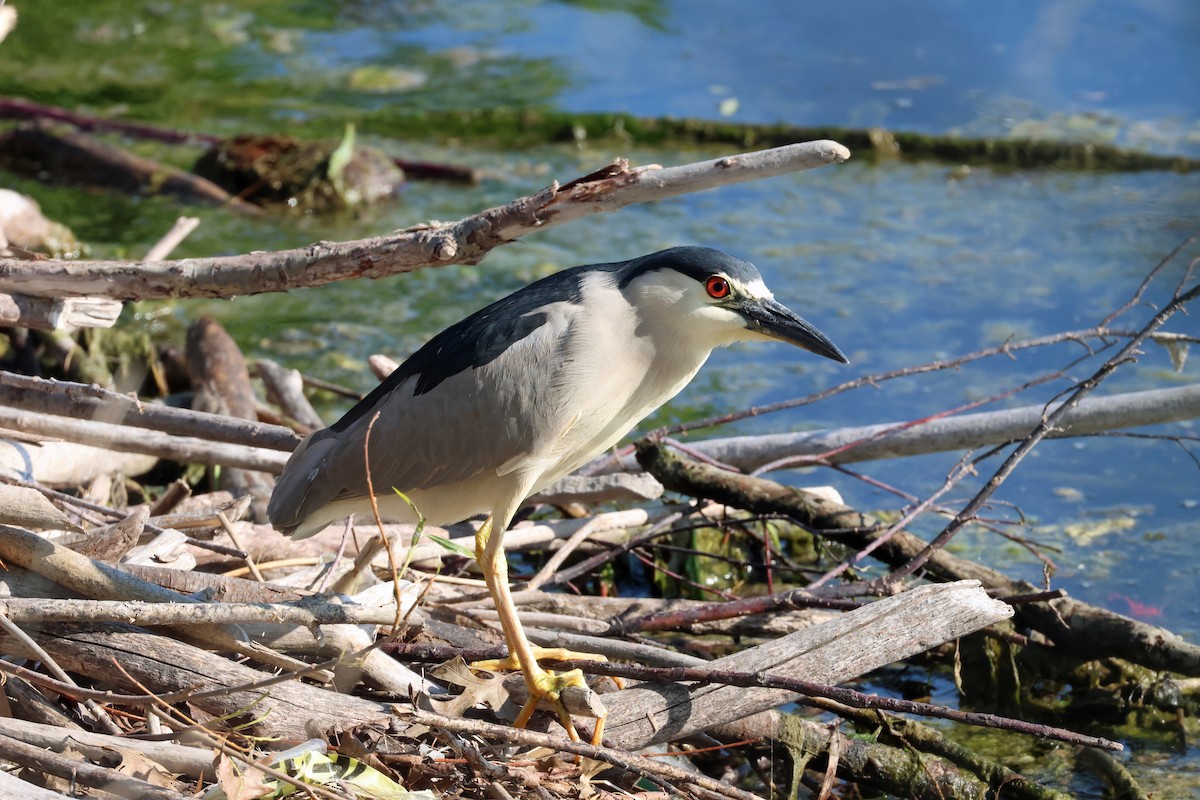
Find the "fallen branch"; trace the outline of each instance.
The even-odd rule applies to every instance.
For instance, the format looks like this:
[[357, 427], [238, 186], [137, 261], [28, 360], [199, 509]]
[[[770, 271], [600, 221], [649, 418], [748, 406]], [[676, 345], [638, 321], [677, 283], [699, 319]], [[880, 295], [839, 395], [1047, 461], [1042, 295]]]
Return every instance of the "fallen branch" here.
[[[902, 457], [999, 444], [1024, 438], [1056, 405], [1037, 404], [1013, 409], [931, 419], [919, 423], [897, 422], [817, 431], [718, 438], [690, 443], [688, 448], [709, 459], [748, 472], [775, 462], [786, 462], [788, 468], [803, 464], [805, 459], [838, 464]], [[1200, 384], [1088, 398], [1069, 411], [1046, 439], [1095, 434], [1116, 429], [1174, 422], [1200, 417]], [[634, 456], [630, 455], [620, 459], [620, 468], [626, 471], [641, 471]]]
[[[673, 455], [657, 444], [639, 443], [639, 460], [668, 490], [711, 499], [761, 514], [783, 514], [827, 537], [861, 549], [880, 539], [884, 528], [873, 517], [814, 494], [765, 479], [732, 473]], [[1155, 669], [1200, 676], [1200, 645], [1189, 643], [1168, 631], [1067, 597], [1044, 603], [1026, 603], [1015, 607], [1019, 622], [1037, 630], [1052, 640], [1059, 650], [1081, 660], [1115, 656]], [[1008, 578], [1000, 572], [942, 550], [936, 550], [924, 566], [926, 577], [942, 581], [979, 580], [986, 589], [1002, 596], [1036, 593], [1041, 587]], [[895, 531], [872, 552], [875, 557], [896, 568], [908, 563], [925, 549], [928, 543], [906, 531]]]
[[[255, 720], [241, 732], [302, 740], [311, 737], [309, 724], [324, 731], [358, 725], [386, 726], [393, 721], [389, 706], [294, 680], [274, 683], [268, 690], [251, 690], [240, 688], [254, 685], [270, 675], [174, 639], [124, 625], [100, 624], [84, 630], [78, 626], [50, 625], [37, 631], [36, 640], [67, 672], [99, 678], [108, 684], [130, 691], [141, 691], [148, 685], [159, 695], [183, 692], [189, 703], [214, 716], [244, 715]], [[0, 645], [7, 654], [26, 656], [22, 647], [10, 638], [0, 638]], [[112, 669], [114, 660], [122, 666], [122, 671]], [[229, 691], [213, 691], [226, 686]]]
[[211, 442], [220, 442], [276, 450], [289, 454], [302, 438], [289, 428], [142, 401], [133, 396], [106, 389], [96, 385], [49, 380], [0, 371], [0, 405], [45, 414], [69, 417], [79, 420], [94, 420], [153, 430], [168, 434], [199, 437]]
[[101, 297], [74, 297], [58, 299], [11, 294], [0, 294], [0, 325], [22, 327], [43, 330], [54, 330], [60, 328], [108, 328], [113, 326], [120, 315], [123, 305], [120, 301]]
[[[719, 670], [769, 672], [784, 676], [802, 676], [809, 681], [825, 684], [841, 683], [1010, 617], [1013, 609], [988, 598], [976, 583], [962, 582], [940, 586], [924, 586], [867, 605], [823, 624], [714, 661], [709, 667]], [[794, 701], [800, 693], [778, 689], [711, 686], [689, 687], [674, 683], [650, 682], [603, 697], [610, 716], [604, 740], [614, 746], [633, 749], [673, 740]]]
[[97, 750], [117, 751], [134, 750], [155, 761], [169, 772], [183, 774], [191, 778], [211, 781], [215, 776], [212, 766], [213, 754], [207, 749], [176, 744], [168, 742], [148, 741], [78, 730], [69, 730], [14, 718], [0, 717], [0, 734], [36, 746], [59, 752], [68, 748], [85, 751], [85, 755], [94, 756]]
[[210, 441], [192, 436], [176, 436], [134, 427], [76, 418], [47, 415], [0, 406], [0, 427], [7, 427], [30, 433], [58, 437], [79, 443], [122, 452], [141, 453], [186, 462], [213, 465], [217, 464], [274, 473], [280, 473], [289, 456], [285, 452]]
[[6, 736], [0, 734], [0, 758], [26, 768], [39, 771], [88, 786], [103, 789], [119, 797], [137, 797], [146, 800], [192, 800], [192, 796], [144, 781], [114, 769], [98, 766], [78, 758], [74, 758]]
[[521, 198], [453, 223], [426, 223], [388, 236], [342, 243], [317, 243], [302, 249], [163, 262], [44, 260], [34, 265], [15, 259], [0, 259], [0, 291], [51, 297], [94, 295], [120, 299], [147, 299], [177, 297], [226, 297], [315, 286], [350, 278], [382, 278], [427, 267], [480, 261], [493, 249], [525, 235], [602, 211], [612, 211], [633, 204], [845, 161], [851, 153], [833, 141], [815, 141], [669, 168], [650, 166], [631, 168], [623, 159], [606, 168], [563, 185], [554, 184], [535, 195]]
[[83, 623], [94, 622], [121, 622], [142, 626], [163, 626], [208, 624], [261, 623], [309, 626], [340, 624], [363, 625], [391, 625], [397, 617], [396, 605], [360, 606], [338, 602], [326, 597], [316, 596], [300, 605], [261, 603], [194, 603], [57, 599], [0, 598], [0, 612], [17, 624], [36, 625], [63, 622]]

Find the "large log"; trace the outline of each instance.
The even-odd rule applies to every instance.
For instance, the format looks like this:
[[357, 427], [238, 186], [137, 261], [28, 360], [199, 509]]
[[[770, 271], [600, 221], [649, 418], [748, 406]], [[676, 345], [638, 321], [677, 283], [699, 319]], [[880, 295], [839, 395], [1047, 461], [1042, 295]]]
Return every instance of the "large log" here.
[[[1012, 607], [989, 598], [976, 581], [924, 586], [869, 604], [830, 621], [705, 664], [715, 670], [748, 671], [796, 677], [815, 682], [835, 684], [850, 680], [887, 664], [904, 659], [1012, 616]], [[800, 695], [783, 690], [716, 685], [688, 686], [676, 683], [647, 683], [603, 697], [610, 716], [604, 742], [610, 746], [633, 749], [673, 740], [797, 700]]]

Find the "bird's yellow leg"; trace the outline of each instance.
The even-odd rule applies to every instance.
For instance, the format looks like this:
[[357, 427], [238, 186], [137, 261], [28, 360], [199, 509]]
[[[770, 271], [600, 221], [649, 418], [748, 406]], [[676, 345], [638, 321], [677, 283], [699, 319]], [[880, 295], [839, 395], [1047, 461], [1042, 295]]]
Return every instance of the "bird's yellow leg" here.
[[[530, 643], [519, 620], [509, 587], [507, 563], [502, 543], [504, 531], [494, 529], [493, 517], [489, 517], [476, 534], [476, 558], [497, 609], [509, 653], [505, 659], [476, 662], [473, 667], [491, 671], [521, 669], [530, 696], [513, 723], [519, 728], [527, 724], [541, 699], [546, 698], [557, 705], [560, 718], [570, 737], [577, 742], [579, 738], [569, 714], [559, 698], [562, 690], [569, 686], [588, 687], [581, 670], [576, 669], [561, 673], [548, 672], [537, 663], [539, 658], [563, 660], [572, 659], [605, 660], [604, 656], [575, 652], [559, 648], [539, 648]], [[599, 716], [592, 742], [598, 745], [602, 735], [604, 718]]]

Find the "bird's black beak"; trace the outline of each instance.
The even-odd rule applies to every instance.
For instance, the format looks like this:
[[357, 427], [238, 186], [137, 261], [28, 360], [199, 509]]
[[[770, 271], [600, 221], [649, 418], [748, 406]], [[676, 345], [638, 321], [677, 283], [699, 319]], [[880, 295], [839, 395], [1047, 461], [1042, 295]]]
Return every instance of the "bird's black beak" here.
[[758, 300], [747, 302], [739, 306], [738, 310], [746, 320], [746, 328], [776, 340], [792, 344], [841, 363], [849, 363], [846, 357], [837, 346], [812, 325], [785, 306], [773, 300]]

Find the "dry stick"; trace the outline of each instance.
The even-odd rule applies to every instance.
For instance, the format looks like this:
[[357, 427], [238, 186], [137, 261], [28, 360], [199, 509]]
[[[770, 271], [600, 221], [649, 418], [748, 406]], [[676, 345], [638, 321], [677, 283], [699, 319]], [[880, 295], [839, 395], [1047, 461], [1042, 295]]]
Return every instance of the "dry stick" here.
[[432, 266], [478, 262], [493, 249], [528, 234], [603, 211], [613, 211], [629, 205], [845, 161], [851, 153], [841, 145], [827, 140], [790, 145], [669, 168], [654, 166], [632, 168], [622, 159], [605, 169], [562, 185], [554, 184], [535, 195], [522, 198], [453, 223], [427, 223], [384, 237], [340, 243], [319, 242], [300, 249], [232, 256], [160, 262], [44, 260], [35, 265], [14, 259], [0, 259], [0, 291], [54, 297], [93, 295], [122, 299], [148, 299], [178, 297], [225, 297], [321, 285], [349, 278], [381, 278]]
[[191, 436], [174, 436], [156, 431], [78, 418], [55, 416], [0, 406], [0, 426], [67, 439], [71, 441], [119, 451], [141, 453], [191, 463], [237, 467], [279, 474], [289, 457], [286, 452], [211, 441]]
[[83, 749], [85, 753], [92, 748], [103, 748], [109, 751], [124, 749], [136, 751], [160, 764], [169, 772], [183, 774], [193, 779], [209, 780], [215, 777], [212, 767], [212, 753], [200, 748], [160, 741], [151, 741], [124, 736], [115, 736], [80, 730], [65, 730], [57, 726], [36, 723], [14, 718], [0, 717], [0, 734], [37, 746], [57, 750], [67, 747]]
[[135, 797], [145, 800], [193, 800], [192, 796], [154, 785], [115, 770], [95, 765], [55, 753], [48, 749], [32, 745], [0, 734], [0, 758], [16, 763], [24, 767], [53, 775], [120, 796]]
[[524, 746], [545, 747], [608, 763], [657, 783], [668, 782], [695, 786], [734, 800], [762, 800], [757, 796], [711, 778], [622, 750], [592, 745], [526, 729], [519, 729], [482, 721], [445, 717], [429, 711], [396, 707], [397, 714], [419, 724], [460, 734], [482, 736], [506, 742], [516, 742]]
[[217, 512], [217, 516], [223, 529], [233, 543], [235, 548], [244, 553], [243, 559], [250, 573], [258, 582], [263, 583], [267, 581], [260, 571], [253, 558], [240, 541], [240, 537], [229, 519], [223, 510]]
[[[650, 442], [638, 442], [639, 459], [669, 490], [710, 499], [757, 513], [786, 515], [818, 533], [861, 547], [869, 543], [878, 527], [872, 517], [814, 494], [763, 479], [727, 472], [679, 458]], [[1153, 669], [1200, 675], [1200, 646], [1184, 641], [1170, 631], [1068, 598], [1044, 604], [1028, 604], [1017, 606], [1022, 624], [1035, 628], [1065, 652], [1081, 660], [1117, 656]], [[1006, 595], [1038, 591], [1038, 587], [1011, 579], [998, 571], [940, 550], [935, 552], [926, 566], [926, 575], [935, 581], [978, 579], [991, 591]], [[924, 540], [902, 531], [879, 549], [877, 558], [895, 567], [906, 563], [927, 547]]]
[[[144, 580], [111, 566], [88, 558], [21, 529], [0, 525], [0, 558], [43, 576], [86, 597], [94, 599], [147, 599], [159, 602], [194, 603], [194, 599]], [[303, 667], [303, 663], [247, 639], [242, 631], [216, 626], [200, 625], [187, 630], [188, 634], [213, 647], [241, 653], [263, 663], [287, 669]]]
[[[1091, 355], [1085, 355], [1077, 358], [1065, 368], [1042, 375], [1008, 390], [923, 417], [898, 423], [890, 427], [875, 426], [872, 435], [863, 439], [844, 443], [834, 449], [818, 455], [814, 458], [822, 463], [829, 464], [844, 452], [864, 447], [880, 440], [890, 439], [911, 429], [928, 430], [928, 426], [951, 417], [964, 416], [965, 412], [1006, 399], [1040, 385], [1061, 378], [1069, 368], [1086, 360]], [[759, 474], [810, 462], [815, 459], [805, 456], [792, 455], [759, 466], [752, 474]]]
[[851, 610], [862, 605], [856, 601], [822, 597], [814, 594], [807, 589], [796, 589], [762, 597], [755, 597], [719, 603], [708, 603], [701, 606], [680, 610], [657, 612], [626, 620], [615, 620], [607, 631], [611, 635], [623, 636], [650, 631], [674, 630], [702, 623], [766, 613], [812, 608], [843, 610]]
[[148, 250], [145, 256], [145, 261], [152, 262], [164, 260], [192, 232], [198, 227], [201, 219], [192, 217], [179, 217], [171, 228]]
[[920, 502], [909, 508], [899, 520], [883, 531], [871, 542], [852, 556], [804, 587], [809, 590], [815, 590], [846, 571], [853, 564], [859, 563], [900, 531], [907, 530], [909, 524], [965, 478], [975, 473], [970, 463], [972, 451], [960, 459], [940, 487]]
[[[47, 670], [59, 680], [69, 685], [76, 685], [73, 680], [44, 649], [39, 646], [25, 631], [11, 621], [7, 616], [0, 614], [0, 626], [12, 636], [20, 640], [32, 655], [45, 666]], [[88, 699], [83, 703], [106, 731], [113, 734], [120, 733], [120, 729], [111, 718], [105, 709], [92, 700]]]
[[1101, 328], [1105, 327], [1113, 321], [1138, 304], [1146, 291], [1158, 274], [1182, 252], [1186, 247], [1200, 238], [1200, 234], [1193, 234], [1185, 239], [1163, 258], [1155, 266], [1144, 278], [1138, 288], [1124, 305], [1114, 311], [1101, 322]]
[[827, 748], [827, 764], [817, 800], [829, 800], [834, 782], [840, 757], [840, 746], [841, 738], [838, 734], [840, 724], [837, 719], [829, 723], [830, 731], [829, 742]]
[[536, 590], [546, 583], [572, 553], [585, 541], [590, 537], [598, 522], [598, 518], [592, 518], [580, 528], [564, 543], [559, 548], [535, 575], [524, 584], [523, 590]]
[[123, 306], [121, 302], [107, 298], [93, 297], [52, 298], [28, 296], [17, 294], [0, 294], [0, 324], [7, 326], [17, 326], [41, 330], [53, 330], [72, 327], [97, 328], [113, 327], [119, 317]]
[[[1022, 438], [1045, 418], [1045, 403], [998, 411], [982, 412], [935, 420], [917, 427], [905, 427], [908, 423], [898, 422], [803, 432], [715, 438], [693, 443], [691, 449], [748, 473], [771, 461], [798, 456], [818, 457], [835, 451], [826, 461], [835, 465], [1008, 443]], [[1167, 423], [1200, 417], [1200, 383], [1171, 388], [1148, 390], [1088, 398], [1069, 410], [1061, 422], [1061, 429], [1049, 433], [1050, 438], [1097, 434], [1117, 428]], [[636, 460], [624, 454], [613, 469], [638, 470]]]
[[297, 604], [275, 603], [195, 603], [36, 598], [0, 598], [0, 615], [5, 615], [15, 623], [27, 625], [61, 622], [119, 622], [146, 627], [183, 625], [256, 623], [297, 625], [305, 627], [342, 624], [365, 625], [387, 625], [394, 621], [395, 610], [390, 606], [368, 607], [345, 604], [334, 599], [315, 596]]
[[1004, 355], [1011, 358], [1013, 352], [1067, 342], [1076, 342], [1086, 346], [1086, 340], [1133, 336], [1130, 332], [1099, 327], [1083, 330], [1069, 331], [1005, 343], [971, 352], [949, 360], [939, 360], [916, 366], [906, 367], [856, 378], [806, 396], [683, 423], [652, 431], [649, 436], [668, 436], [702, 428], [712, 427], [766, 414], [812, 404], [851, 390], [872, 386], [889, 380], [954, 369], [977, 360]]
[[[854, 708], [882, 710], [945, 719], [972, 725], [1013, 731], [1068, 743], [1116, 751], [1124, 750], [1121, 743], [1060, 728], [987, 713], [962, 711], [932, 704], [873, 695], [801, 679], [763, 673], [719, 670], [702, 667], [650, 667], [612, 662], [590, 662], [590, 666], [582, 667], [582, 661], [569, 660], [556, 663], [567, 669], [582, 668], [586, 673], [626, 678], [639, 681], [688, 682], [786, 690], [817, 698], [827, 698]], [[796, 701], [805, 704], [805, 698]]]
[[1181, 295], [1177, 295], [1144, 326], [1118, 353], [1111, 357], [1092, 376], [1081, 382], [1058, 407], [1045, 415], [1037, 427], [1017, 446], [980, 490], [930, 544], [906, 565], [894, 570], [888, 577], [888, 581], [896, 581], [913, 574], [927, 562], [934, 551], [942, 548], [955, 534], [972, 521], [994, 493], [1029, 452], [1044, 438], [1060, 425], [1075, 407], [1097, 386], [1123, 364], [1134, 360], [1140, 345], [1170, 317], [1200, 295], [1200, 284]]
[[[1008, 730], [1090, 747], [1119, 751], [1124, 747], [1121, 743], [1059, 728], [981, 712], [968, 712], [937, 705], [880, 696], [796, 678], [759, 672], [720, 670], [705, 666], [683, 667], [655, 667], [606, 661], [561, 660], [546, 659], [565, 669], [581, 668], [584, 673], [625, 678], [638, 681], [652, 681], [677, 683], [722, 684], [733, 686], [778, 689], [800, 693], [810, 698], [827, 698], [853, 708], [872, 709], [940, 718], [977, 726]], [[385, 651], [414, 662], [441, 663], [457, 657], [469, 662], [491, 658], [502, 651], [498, 648], [462, 648], [425, 644], [396, 644], [384, 646]], [[796, 701], [806, 705], [805, 697]]]
[[246, 753], [209, 734], [204, 725], [193, 719], [180, 709], [164, 701], [141, 682], [131, 675], [114, 659], [116, 668], [132, 683], [154, 701], [155, 705], [152, 710], [173, 722], [183, 721], [190, 728], [190, 732], [198, 739], [226, 756], [291, 786], [312, 797], [322, 797], [328, 800], [342, 800], [342, 796], [319, 785], [306, 783], [283, 771], [264, 765], [255, 764]]
[[[10, 772], [0, 770], [0, 797], [9, 800], [16, 798], [23, 800], [73, 800], [68, 795], [62, 794], [25, 781]], [[5, 7], [0, 7], [1, 14]]]
[[94, 385], [44, 379], [0, 371], [0, 403], [12, 407], [49, 414], [110, 422], [184, 436], [195, 436], [211, 442], [220, 442], [281, 451], [289, 454], [302, 438], [289, 428], [142, 401], [133, 396], [116, 392]]
[[[841, 683], [890, 663], [894, 663], [1012, 616], [1012, 609], [987, 597], [974, 580], [955, 583], [921, 586], [848, 612], [824, 623], [713, 661], [711, 667], [736, 671], [768, 671], [783, 675], [803, 675], [808, 679], [827, 684]], [[775, 689], [748, 689], [723, 686], [686, 687], [670, 683], [649, 683], [604, 696], [609, 715], [605, 738], [610, 744], [633, 747], [679, 738], [791, 702], [798, 693]]]
[[[246, 682], [224, 685], [217, 689], [199, 690], [192, 687], [169, 693], [161, 693], [152, 697], [142, 694], [122, 694], [107, 690], [94, 690], [57, 680], [0, 659], [0, 672], [17, 677], [70, 698], [79, 699], [88, 699], [113, 705], [140, 707], [152, 706], [159, 701], [170, 703], [195, 702], [239, 692], [253, 692], [273, 686], [291, 682], [303, 677], [312, 677], [320, 679], [323, 674], [350, 659], [356, 659], [364, 655], [366, 651], [358, 651], [348, 654], [342, 654], [297, 670], [282, 673]], [[169, 738], [177, 738], [179, 732]]]
[[[110, 666], [117, 659], [123, 669], [142, 682], [152, 684], [164, 695], [187, 692], [186, 702], [213, 716], [238, 719], [239, 730], [250, 735], [267, 734], [284, 738], [310, 738], [313, 727], [325, 729], [359, 725], [386, 726], [391, 711], [387, 705], [298, 681], [291, 675], [265, 691], [234, 688], [259, 683], [272, 676], [211, 652], [146, 630], [111, 624], [99, 624], [86, 629], [64, 625], [47, 626], [40, 632], [39, 643], [69, 671], [101, 678], [112, 686], [138, 689]], [[220, 687], [206, 692], [197, 692], [197, 685]]]

